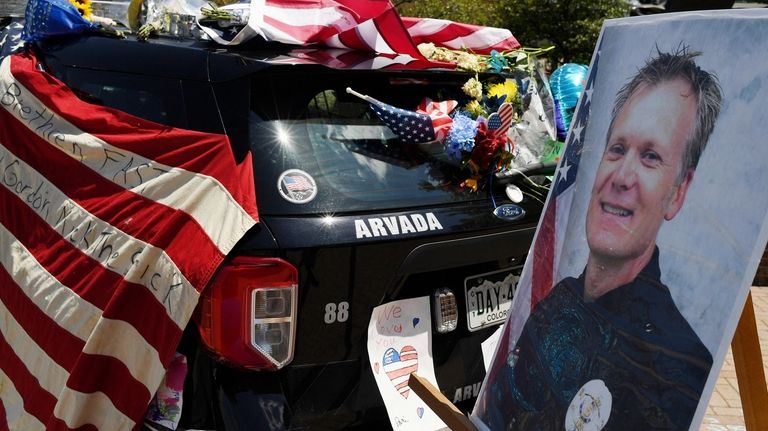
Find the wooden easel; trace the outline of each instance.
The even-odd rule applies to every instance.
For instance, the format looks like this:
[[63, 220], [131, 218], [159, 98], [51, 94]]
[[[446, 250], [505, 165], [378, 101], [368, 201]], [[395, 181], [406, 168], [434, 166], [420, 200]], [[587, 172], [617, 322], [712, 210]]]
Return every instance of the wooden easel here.
[[[731, 344], [746, 427], [747, 431], [763, 431], [768, 430], [768, 390], [766, 383], [761, 353], [751, 292], [748, 296]], [[457, 409], [445, 396], [425, 379], [413, 374], [409, 380], [409, 386], [436, 414], [452, 431], [477, 431], [477, 429], [462, 412]]]
[[768, 430], [768, 393], [762, 359], [751, 292], [750, 291], [731, 344], [744, 416], [746, 429], [749, 431]]

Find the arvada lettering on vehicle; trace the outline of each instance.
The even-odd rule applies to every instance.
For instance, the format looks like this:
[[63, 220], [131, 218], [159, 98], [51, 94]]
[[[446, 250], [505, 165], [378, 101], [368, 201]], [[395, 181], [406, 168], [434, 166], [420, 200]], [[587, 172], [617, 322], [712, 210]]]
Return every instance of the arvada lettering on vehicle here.
[[470, 385], [456, 388], [454, 394], [453, 403], [464, 401], [478, 396], [482, 382], [477, 382]]
[[424, 214], [415, 213], [417, 214], [383, 217], [375, 217], [364, 219], [354, 219], [356, 239], [388, 236], [393, 236], [414, 233], [438, 230], [443, 230], [443, 226], [433, 212], [429, 212]]

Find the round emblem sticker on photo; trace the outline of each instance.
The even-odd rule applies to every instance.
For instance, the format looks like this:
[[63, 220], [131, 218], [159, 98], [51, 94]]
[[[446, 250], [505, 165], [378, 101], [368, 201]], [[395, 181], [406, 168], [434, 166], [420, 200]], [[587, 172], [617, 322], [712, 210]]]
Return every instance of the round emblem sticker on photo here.
[[279, 178], [277, 184], [278, 190], [283, 198], [290, 202], [298, 204], [302, 204], [310, 202], [317, 195], [317, 187], [315, 182], [311, 175], [299, 169], [291, 169], [282, 173]]
[[601, 431], [608, 421], [611, 412], [612, 400], [612, 395], [602, 380], [596, 379], [588, 382], [581, 387], [571, 402], [566, 413], [565, 426], [565, 431]]

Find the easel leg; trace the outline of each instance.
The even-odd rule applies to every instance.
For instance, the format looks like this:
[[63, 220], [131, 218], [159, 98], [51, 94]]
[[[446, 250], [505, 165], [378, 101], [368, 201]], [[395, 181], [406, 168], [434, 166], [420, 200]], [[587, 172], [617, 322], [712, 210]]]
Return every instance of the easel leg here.
[[761, 431], [768, 430], [768, 393], [762, 359], [751, 292], [749, 293], [731, 345], [746, 427], [747, 431]]

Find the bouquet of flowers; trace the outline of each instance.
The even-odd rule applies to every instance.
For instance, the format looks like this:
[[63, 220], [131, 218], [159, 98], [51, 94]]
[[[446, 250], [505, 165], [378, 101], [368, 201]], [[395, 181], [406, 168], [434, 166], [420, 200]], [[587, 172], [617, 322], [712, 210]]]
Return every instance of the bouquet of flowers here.
[[[476, 191], [485, 177], [512, 168], [516, 151], [510, 128], [521, 120], [525, 107], [523, 101], [523, 92], [519, 91], [519, 86], [529, 87], [532, 83], [535, 66], [535, 56], [549, 49], [534, 49], [524, 48], [504, 53], [493, 51], [488, 55], [480, 55], [464, 51], [456, 51], [434, 46], [433, 44], [420, 44], [419, 51], [430, 60], [455, 63], [458, 70], [469, 72], [473, 74], [461, 88], [468, 101], [456, 109], [451, 115], [451, 122], [443, 143], [446, 154], [452, 159], [458, 161], [467, 174], [460, 185]], [[497, 76], [484, 83], [479, 76], [485, 72], [505, 73], [516, 77], [507, 77], [500, 81]]]

